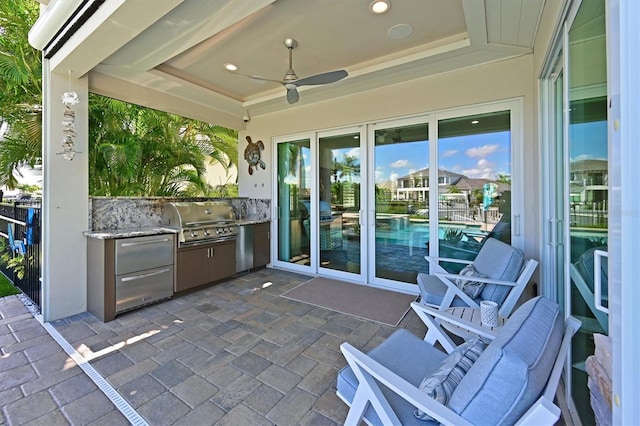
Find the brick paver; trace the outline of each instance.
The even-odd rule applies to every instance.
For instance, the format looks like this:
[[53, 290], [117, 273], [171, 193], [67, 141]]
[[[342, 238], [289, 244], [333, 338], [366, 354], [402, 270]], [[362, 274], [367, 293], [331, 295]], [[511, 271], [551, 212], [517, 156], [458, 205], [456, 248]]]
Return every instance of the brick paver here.
[[[87, 312], [52, 324], [151, 425], [261, 425], [325, 425], [342, 424], [348, 408], [335, 394], [336, 373], [346, 363], [338, 347], [345, 340], [361, 348], [373, 347], [393, 332], [394, 328], [279, 297], [282, 293], [308, 280], [307, 276], [271, 269], [263, 269], [163, 302], [120, 315], [110, 322], [104, 324]], [[94, 424], [127, 424], [126, 420], [48, 335], [17, 297], [0, 299], [0, 341], [3, 356], [0, 360], [0, 405], [5, 424]], [[426, 329], [411, 311], [399, 325], [419, 334]]]
[[0, 423], [10, 425], [74, 425], [107, 424], [113, 425], [128, 424], [125, 418], [84, 373], [68, 356], [33, 316], [18, 296], [9, 296], [0, 299], [0, 333], [1, 337], [0, 376], [0, 400], [1, 414]]

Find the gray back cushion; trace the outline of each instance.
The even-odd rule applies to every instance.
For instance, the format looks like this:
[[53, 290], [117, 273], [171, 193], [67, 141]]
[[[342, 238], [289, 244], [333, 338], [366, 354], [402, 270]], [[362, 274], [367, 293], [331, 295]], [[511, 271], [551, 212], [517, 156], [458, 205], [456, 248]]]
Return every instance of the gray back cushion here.
[[564, 330], [562, 318], [557, 304], [540, 296], [526, 302], [511, 316], [497, 337], [485, 350], [473, 366], [463, 378], [451, 397], [448, 406], [473, 424], [514, 424], [539, 397], [544, 389], [552, 368], [562, 340]]
[[[524, 260], [524, 255], [522, 251], [494, 238], [488, 238], [484, 244], [473, 262], [474, 269], [486, 277], [499, 280], [510, 281], [515, 281], [518, 277], [523, 266]], [[486, 284], [480, 295], [480, 300], [491, 300], [501, 305], [511, 288], [507, 286], [501, 286], [493, 284]]]

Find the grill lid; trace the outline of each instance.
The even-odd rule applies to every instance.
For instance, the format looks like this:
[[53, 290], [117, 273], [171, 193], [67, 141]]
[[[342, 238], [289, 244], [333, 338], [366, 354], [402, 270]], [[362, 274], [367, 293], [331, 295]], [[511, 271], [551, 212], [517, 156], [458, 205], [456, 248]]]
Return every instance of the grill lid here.
[[229, 203], [222, 201], [207, 201], [205, 202], [175, 202], [167, 203], [163, 206], [162, 221], [163, 224], [183, 228], [198, 227], [217, 224], [228, 224], [235, 223], [235, 215], [233, 207]]

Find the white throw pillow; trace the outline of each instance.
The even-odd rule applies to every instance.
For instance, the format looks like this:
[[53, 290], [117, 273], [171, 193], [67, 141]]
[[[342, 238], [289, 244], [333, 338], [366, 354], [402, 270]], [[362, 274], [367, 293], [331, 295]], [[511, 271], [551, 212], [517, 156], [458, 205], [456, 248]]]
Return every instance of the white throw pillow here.
[[[486, 283], [475, 281], [471, 279], [458, 278], [455, 281], [456, 286], [472, 299], [476, 299], [482, 291]], [[471, 264], [466, 266], [460, 271], [459, 275], [466, 277], [480, 277], [484, 278], [484, 275], [475, 270], [474, 266]]]

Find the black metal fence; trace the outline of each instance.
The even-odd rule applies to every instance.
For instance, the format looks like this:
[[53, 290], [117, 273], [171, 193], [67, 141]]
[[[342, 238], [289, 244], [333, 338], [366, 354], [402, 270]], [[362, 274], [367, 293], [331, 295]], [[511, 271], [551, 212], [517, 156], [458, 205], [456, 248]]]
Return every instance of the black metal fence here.
[[12, 281], [14, 285], [28, 297], [40, 308], [41, 300], [41, 251], [40, 247], [41, 233], [41, 202], [35, 201], [19, 201], [15, 203], [0, 203], [0, 271]]

